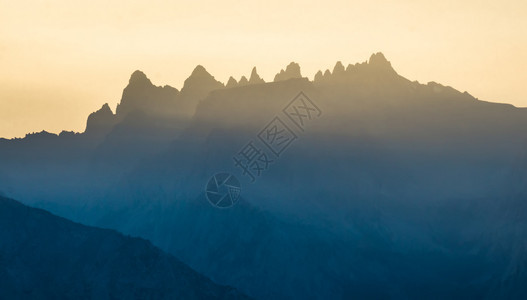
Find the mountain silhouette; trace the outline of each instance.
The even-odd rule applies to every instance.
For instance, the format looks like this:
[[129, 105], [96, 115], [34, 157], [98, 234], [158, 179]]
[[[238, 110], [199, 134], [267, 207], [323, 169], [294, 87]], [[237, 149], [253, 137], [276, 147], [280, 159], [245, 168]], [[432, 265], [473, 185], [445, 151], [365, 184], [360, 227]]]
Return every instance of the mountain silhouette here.
[[181, 97], [183, 101], [190, 102], [186, 105], [191, 105], [191, 110], [196, 106], [197, 102], [209, 94], [211, 91], [224, 88], [223, 84], [215, 79], [212, 75], [207, 72], [203, 66], [198, 65], [193, 71], [189, 78], [185, 80], [183, 87], [181, 91]]
[[265, 81], [261, 78], [260, 77], [257, 72], [256, 68], [255, 66], [252, 70], [249, 81], [249, 84], [258, 84], [265, 83]]
[[9, 299], [22, 298], [47, 299], [58, 298], [85, 299], [89, 298], [108, 299], [173, 299], [177, 298], [194, 299], [212, 298], [225, 299], [247, 298], [234, 289], [217, 285], [205, 277], [197, 273], [172, 256], [165, 253], [148, 242], [142, 239], [123, 236], [115, 231], [84, 226], [53, 215], [43, 210], [31, 208], [8, 198], [0, 197], [0, 258], [0, 285], [3, 298]]
[[170, 111], [175, 110], [174, 105], [177, 100], [178, 90], [169, 86], [160, 87], [154, 86], [142, 71], [135, 71], [131, 76], [127, 87], [123, 91], [121, 100], [117, 107], [116, 112], [117, 118], [120, 120], [124, 119], [128, 114], [137, 110], [149, 113], [149, 112], [160, 114], [168, 109]]
[[[254, 68], [249, 80], [244, 76], [237, 82], [232, 76], [225, 87], [201, 66], [196, 67], [179, 92], [172, 88], [155, 86], [140, 70], [132, 74], [115, 115], [106, 106], [89, 116], [85, 133], [31, 134], [22, 139], [0, 140], [0, 190], [11, 197], [85, 224], [114, 229], [124, 233], [145, 238], [219, 284], [233, 286], [250, 296], [260, 299], [279, 298], [524, 298], [527, 292], [522, 283], [527, 281], [525, 248], [521, 242], [527, 237], [524, 222], [527, 212], [525, 202], [526, 189], [527, 109], [483, 101], [465, 92], [433, 82], [425, 84], [409, 80], [397, 73], [382, 53], [375, 53], [365, 62], [345, 65], [341, 61], [325, 71], [318, 71], [312, 80], [301, 77], [299, 64], [292, 63], [276, 75], [274, 82], [263, 82]], [[279, 118], [295, 132], [297, 139], [279, 157], [271, 156], [274, 162], [253, 182], [232, 160], [252, 140], [262, 152], [267, 149], [257, 136], [275, 118]], [[240, 201], [230, 209], [218, 210], [208, 204], [204, 188], [209, 179], [218, 172], [230, 172], [240, 180], [242, 187]], [[284, 110], [302, 91], [321, 111], [301, 128], [285, 115]]]
[[283, 81], [294, 78], [302, 78], [300, 70], [300, 65], [294, 62], [291, 62], [286, 68], [284, 71], [283, 68], [280, 72], [275, 75], [274, 82], [281, 81]]
[[230, 88], [235, 87], [238, 85], [238, 82], [231, 76], [228, 81], [226, 85], [226, 88]]
[[116, 117], [106, 102], [99, 110], [89, 115], [85, 131], [86, 135], [101, 136], [105, 136], [112, 129], [116, 122]]
[[238, 81], [238, 86], [244, 86], [249, 84], [249, 82], [245, 76], [242, 76], [239, 82]]

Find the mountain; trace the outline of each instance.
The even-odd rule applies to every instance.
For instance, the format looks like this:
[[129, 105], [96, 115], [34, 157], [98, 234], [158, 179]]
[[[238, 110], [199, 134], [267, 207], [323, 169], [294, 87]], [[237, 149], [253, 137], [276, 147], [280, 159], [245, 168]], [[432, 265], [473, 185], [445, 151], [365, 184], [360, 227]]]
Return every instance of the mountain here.
[[284, 71], [283, 68], [280, 72], [275, 75], [274, 82], [283, 81], [295, 78], [302, 78], [300, 70], [300, 66], [298, 63], [292, 62], [286, 67]]
[[116, 109], [116, 116], [118, 120], [123, 120], [127, 115], [136, 111], [141, 111], [147, 113], [152, 113], [160, 115], [166, 114], [167, 112], [178, 113], [191, 113], [187, 111], [183, 112], [179, 109], [176, 109], [176, 102], [178, 101], [179, 91], [173, 87], [167, 86], [162, 87], [153, 85], [144, 73], [138, 70], [133, 73], [129, 79], [129, 83], [123, 91], [121, 100]]
[[99, 110], [89, 115], [85, 131], [86, 135], [88, 135], [100, 137], [104, 137], [112, 129], [116, 122], [116, 116], [115, 116], [107, 103], [105, 103]]
[[261, 78], [260, 77], [257, 72], [256, 68], [255, 66], [252, 70], [249, 81], [249, 84], [261, 84], [266, 82]]
[[249, 80], [244, 76], [243, 75], [238, 83], [231, 75], [225, 87], [228, 88], [239, 87], [247, 85], [262, 84], [266, 82], [261, 78], [257, 72], [256, 67], [253, 67]]
[[235, 87], [238, 85], [238, 82], [231, 76], [228, 81], [226, 85], [226, 88], [230, 88]]
[[111, 230], [89, 227], [74, 223], [39, 209], [31, 208], [8, 198], [0, 197], [0, 276], [0, 288], [2, 292], [2, 298], [49, 299], [65, 298], [74, 299], [202, 299], [244, 299], [245, 297], [234, 289], [217, 285], [205, 277], [199, 274], [172, 256], [162, 251], [143, 239], [128, 237]]
[[211, 91], [224, 88], [223, 84], [215, 79], [210, 73], [208, 73], [204, 67], [199, 64], [193, 71], [190, 76], [185, 81], [183, 87], [181, 91], [181, 97], [186, 105], [184, 106], [189, 106], [191, 108], [188, 112], [193, 113], [194, 108], [198, 101], [207, 96]]
[[[339, 299], [350, 298], [524, 298], [527, 260], [523, 243], [527, 235], [524, 219], [527, 215], [526, 196], [527, 110], [509, 105], [482, 101], [465, 92], [433, 82], [425, 84], [409, 80], [397, 73], [382, 53], [375, 53], [365, 62], [346, 65], [338, 61], [333, 68], [316, 73], [314, 80], [302, 77], [295, 63], [273, 82], [252, 84], [243, 76], [238, 84], [233, 78], [225, 87], [199, 65], [179, 92], [169, 92], [170, 97], [139, 73], [133, 76], [121, 99], [128, 107], [119, 118], [105, 108], [89, 121], [101, 133], [96, 139], [88, 133], [55, 135], [44, 133], [29, 135], [24, 139], [0, 141], [0, 190], [15, 198], [77, 221], [145, 238], [219, 284], [232, 286], [255, 298]], [[241, 186], [240, 201], [230, 209], [217, 209], [209, 204], [205, 190], [208, 180], [217, 172], [229, 172], [239, 179]], [[272, 161], [252, 179], [233, 159], [251, 142]], [[262, 142], [261, 136], [272, 135], [271, 121], [279, 118], [297, 138], [278, 156]]]

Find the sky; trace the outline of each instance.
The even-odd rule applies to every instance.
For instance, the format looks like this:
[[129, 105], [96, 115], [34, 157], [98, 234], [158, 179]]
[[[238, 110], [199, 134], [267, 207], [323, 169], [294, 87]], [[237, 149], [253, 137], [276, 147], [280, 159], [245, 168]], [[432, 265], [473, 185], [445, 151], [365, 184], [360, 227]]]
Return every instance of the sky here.
[[527, 92], [524, 81], [527, 77], [527, 0], [486, 1], [482, 0], [444, 1], [412, 0], [390, 1], [295, 1], [279, 0], [257, 1], [109, 1], [105, 0], [77, 1], [50, 1], [0, 0], [0, 137], [10, 138], [44, 130], [57, 133], [63, 130], [82, 132], [85, 128], [87, 116], [107, 102], [114, 109], [132, 72], [138, 69], [144, 71], [155, 85], [170, 85], [180, 89], [196, 65], [203, 65], [216, 79], [225, 83], [231, 75], [238, 79], [243, 75], [248, 76], [254, 65], [265, 81], [272, 81], [275, 74], [292, 61], [299, 62], [303, 75], [311, 79], [318, 70], [332, 69], [337, 61], [347, 64], [366, 61], [372, 53], [382, 52], [401, 76], [424, 83], [432, 81], [451, 86], [486, 101], [509, 103], [521, 107], [527, 107]]

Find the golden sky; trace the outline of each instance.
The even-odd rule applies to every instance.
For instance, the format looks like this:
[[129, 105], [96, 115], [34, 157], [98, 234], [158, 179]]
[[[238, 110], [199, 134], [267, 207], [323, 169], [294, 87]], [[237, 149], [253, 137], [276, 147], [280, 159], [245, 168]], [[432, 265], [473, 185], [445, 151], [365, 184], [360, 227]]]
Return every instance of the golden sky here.
[[114, 109], [132, 72], [137, 69], [143, 70], [156, 85], [171, 85], [179, 89], [197, 64], [201, 64], [220, 81], [225, 82], [231, 74], [236, 78], [249, 74], [254, 65], [265, 81], [272, 81], [274, 75], [293, 60], [301, 65], [303, 75], [312, 79], [317, 70], [331, 68], [339, 60], [345, 64], [366, 61], [373, 52], [383, 52], [397, 72], [411, 80], [422, 82], [435, 81], [469, 93], [482, 100], [511, 103], [517, 106], [527, 106], [527, 91], [524, 87], [527, 76], [527, 0], [486, 1], [482, 0], [320, 1], [289, 1], [285, 0], [251, 1], [102, 1], [50, 1], [0, 0], [0, 137], [22, 137], [25, 133], [45, 130], [58, 133], [63, 129], [83, 132], [87, 115], [107, 102]]

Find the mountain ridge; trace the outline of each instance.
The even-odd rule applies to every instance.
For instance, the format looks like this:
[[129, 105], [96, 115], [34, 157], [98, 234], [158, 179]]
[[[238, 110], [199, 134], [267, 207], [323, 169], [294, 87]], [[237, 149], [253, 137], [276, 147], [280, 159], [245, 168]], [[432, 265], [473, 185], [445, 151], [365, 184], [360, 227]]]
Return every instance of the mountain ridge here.
[[166, 299], [182, 298], [197, 299], [207, 298], [226, 299], [243, 299], [247, 298], [232, 288], [219, 286], [173, 257], [163, 252], [144, 239], [124, 236], [113, 230], [88, 227], [54, 215], [41, 209], [31, 208], [11, 199], [0, 196], [0, 271], [0, 285], [3, 297], [55, 298], [62, 297], [82, 299], [91, 298], [110, 299], [114, 298], [141, 299], [147, 298]]
[[[198, 65], [186, 80], [181, 91], [168, 85], [162, 86], [155, 86], [143, 72], [139, 70], [134, 71], [130, 77], [128, 85], [123, 91], [123, 95], [118, 105], [115, 113], [117, 117], [115, 123], [123, 120], [127, 114], [136, 110], [151, 112], [157, 115], [172, 114], [189, 116], [193, 114], [197, 104], [212, 91], [258, 84], [269, 84], [273, 82], [265, 82], [258, 74], [254, 66], [249, 80], [244, 76], [238, 81], [231, 76], [225, 85], [215, 79], [202, 65]], [[310, 82], [317, 85], [336, 84], [363, 84], [360, 79], [369, 78], [375, 73], [378, 80], [409, 80], [397, 74], [382, 52], [372, 53], [368, 61], [360, 63], [350, 64], [345, 67], [339, 60], [335, 65], [332, 72], [328, 69], [324, 72], [318, 70]], [[274, 82], [285, 81], [289, 79], [302, 78], [299, 64], [292, 62], [275, 75]], [[89, 120], [104, 111], [106, 122], [111, 127], [112, 123], [105, 104], [98, 111], [91, 113], [88, 117], [87, 126], [83, 133], [90, 131], [108, 131], [102, 128], [94, 129], [88, 128], [92, 125], [98, 127], [94, 124], [101, 120]], [[421, 84], [415, 81], [413, 82], [420, 86], [432, 86], [437, 90], [446, 89], [453, 92], [459, 92], [455, 89], [432, 81], [426, 84]], [[6, 140], [16, 140], [21, 138], [3, 139]]]

